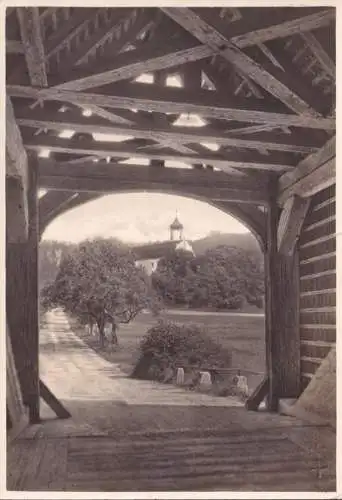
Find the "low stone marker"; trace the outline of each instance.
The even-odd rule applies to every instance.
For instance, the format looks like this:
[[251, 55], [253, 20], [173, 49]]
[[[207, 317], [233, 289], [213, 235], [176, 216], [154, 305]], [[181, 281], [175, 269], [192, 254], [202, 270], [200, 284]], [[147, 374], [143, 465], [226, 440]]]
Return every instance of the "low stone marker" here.
[[176, 384], [178, 385], [182, 385], [184, 384], [184, 380], [185, 376], [184, 370], [183, 368], [179, 368], [177, 369]]
[[172, 381], [173, 375], [174, 373], [171, 367], [167, 367], [164, 374], [164, 378], [163, 383], [167, 383], [171, 381]]
[[237, 387], [244, 395], [248, 395], [248, 384], [246, 376], [237, 375]]
[[203, 388], [208, 387], [209, 387], [212, 385], [211, 374], [207, 371], [202, 371], [204, 372], [199, 372], [201, 373], [200, 384]]

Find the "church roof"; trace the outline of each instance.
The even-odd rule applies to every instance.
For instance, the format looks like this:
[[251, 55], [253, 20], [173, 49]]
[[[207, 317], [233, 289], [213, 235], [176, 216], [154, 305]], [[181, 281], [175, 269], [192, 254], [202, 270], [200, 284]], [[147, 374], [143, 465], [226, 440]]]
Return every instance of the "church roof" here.
[[138, 246], [133, 248], [133, 252], [138, 260], [153, 259], [161, 258], [165, 256], [172, 251], [176, 249], [177, 241], [166, 241], [162, 242], [156, 242]]
[[138, 260], [158, 259], [166, 256], [175, 250], [179, 250], [188, 251], [194, 254], [192, 247], [190, 243], [186, 241], [182, 242], [176, 241], [166, 241], [162, 242], [158, 242], [141, 245], [137, 246], [132, 249], [137, 261]]
[[176, 216], [174, 220], [170, 226], [170, 229], [177, 230], [183, 229], [184, 227], [179, 220], [177, 216]]

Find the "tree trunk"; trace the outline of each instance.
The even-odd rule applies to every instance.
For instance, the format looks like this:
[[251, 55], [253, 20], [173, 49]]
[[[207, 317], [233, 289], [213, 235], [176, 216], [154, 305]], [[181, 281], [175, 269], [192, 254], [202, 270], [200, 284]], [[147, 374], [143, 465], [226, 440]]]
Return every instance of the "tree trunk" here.
[[105, 336], [104, 329], [105, 323], [102, 317], [101, 319], [97, 321], [99, 332], [99, 343], [101, 348], [104, 348], [105, 346]]
[[112, 320], [112, 324], [111, 341], [112, 345], [118, 345], [118, 338], [116, 332], [117, 328], [117, 324], [116, 324], [115, 320]]
[[93, 330], [94, 324], [93, 318], [90, 317], [89, 319], [90, 335], [93, 336], [94, 334]]

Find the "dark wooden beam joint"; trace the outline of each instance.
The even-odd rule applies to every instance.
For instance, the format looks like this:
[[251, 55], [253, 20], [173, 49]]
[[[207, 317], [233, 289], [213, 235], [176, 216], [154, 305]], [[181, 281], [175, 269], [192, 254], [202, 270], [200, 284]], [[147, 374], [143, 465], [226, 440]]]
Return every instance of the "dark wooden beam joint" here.
[[292, 196], [286, 201], [281, 213], [278, 225], [277, 239], [278, 253], [285, 255], [293, 255], [300, 232], [307, 212], [310, 204], [310, 198], [302, 198], [295, 195]]

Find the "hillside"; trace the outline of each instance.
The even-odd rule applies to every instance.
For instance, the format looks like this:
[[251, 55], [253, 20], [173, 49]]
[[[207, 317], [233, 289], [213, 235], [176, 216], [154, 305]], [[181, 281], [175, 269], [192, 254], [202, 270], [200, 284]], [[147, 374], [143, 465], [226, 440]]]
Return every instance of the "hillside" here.
[[258, 243], [255, 237], [250, 233], [234, 234], [222, 233], [214, 231], [205, 237], [191, 242], [196, 255], [200, 255], [204, 253], [208, 250], [222, 245], [233, 246], [249, 251], [257, 252], [261, 254], [261, 251]]

